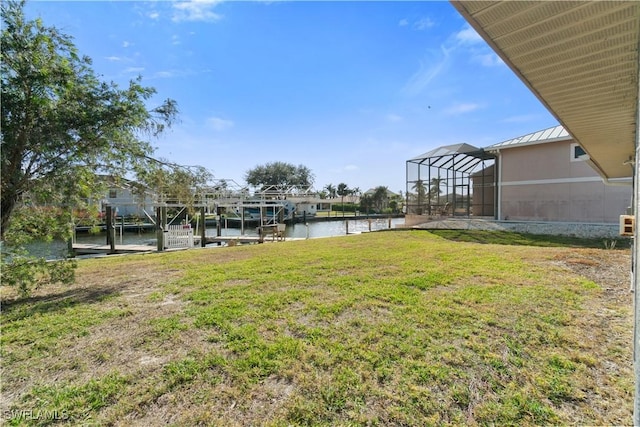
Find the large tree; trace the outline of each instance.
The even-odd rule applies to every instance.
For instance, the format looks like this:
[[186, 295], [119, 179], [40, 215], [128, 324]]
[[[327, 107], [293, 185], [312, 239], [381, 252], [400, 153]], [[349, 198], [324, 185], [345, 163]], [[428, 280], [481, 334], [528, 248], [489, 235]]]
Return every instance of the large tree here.
[[389, 199], [388, 193], [389, 193], [388, 187], [384, 186], [375, 187], [372, 196], [373, 201], [375, 206], [378, 213], [382, 213], [383, 210]]
[[[176, 103], [171, 99], [149, 109], [148, 104], [156, 92], [153, 88], [142, 86], [139, 78], [122, 88], [112, 82], [102, 82], [91, 69], [91, 59], [79, 54], [70, 37], [54, 27], [45, 26], [40, 19], [28, 20], [24, 14], [24, 1], [4, 1], [1, 6], [2, 23], [1, 44], [1, 85], [2, 89], [1, 116], [1, 214], [0, 237], [5, 244], [3, 251], [3, 279], [7, 279], [19, 259], [17, 255], [6, 256], [8, 247], [24, 243], [27, 237], [48, 238], [68, 232], [72, 207], [78, 207], [86, 198], [97, 195], [101, 182], [97, 175], [124, 176], [132, 172], [158, 168], [158, 162], [152, 158], [153, 150], [149, 140], [156, 137], [172, 124], [177, 115]], [[30, 280], [24, 275], [16, 281]], [[32, 261], [24, 261], [25, 266], [33, 265]], [[7, 258], [13, 262], [4, 266]], [[35, 224], [31, 217], [40, 219]]]
[[90, 59], [79, 55], [69, 36], [52, 27], [47, 27], [39, 20], [27, 21], [23, 13], [24, 1], [2, 3], [3, 32], [1, 37], [2, 105], [1, 127], [2, 189], [1, 204], [2, 234], [8, 229], [15, 208], [23, 196], [39, 197], [41, 202], [71, 201], [74, 196], [85, 197], [97, 184], [92, 178], [98, 172], [121, 175], [140, 167], [149, 160], [153, 150], [147, 138], [157, 136], [175, 119], [177, 111], [175, 101], [167, 100], [160, 106], [150, 109], [145, 105], [155, 93], [155, 89], [142, 86], [139, 79], [129, 82], [128, 87], [121, 89], [114, 83], [101, 82], [93, 72]]
[[246, 182], [251, 186], [263, 188], [271, 186], [281, 187], [295, 187], [304, 188], [312, 186], [314, 181], [314, 176], [309, 168], [303, 165], [296, 166], [292, 164], [284, 162], [277, 161], [258, 166], [246, 172], [245, 177]]

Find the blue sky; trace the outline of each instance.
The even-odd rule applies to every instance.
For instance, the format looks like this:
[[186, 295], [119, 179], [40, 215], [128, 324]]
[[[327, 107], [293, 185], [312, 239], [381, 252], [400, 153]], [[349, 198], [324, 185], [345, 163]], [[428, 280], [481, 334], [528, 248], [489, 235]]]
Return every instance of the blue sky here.
[[462, 142], [481, 147], [556, 125], [556, 121], [505, 64], [493, 52], [448, 2], [422, 1], [401, 2], [209, 1], [172, 2], [30, 1], [26, 8], [28, 17], [39, 17], [72, 36], [80, 52], [92, 58], [95, 73], [123, 85], [140, 74], [145, 85], [156, 87], [158, 94], [150, 107], [169, 97], [178, 101], [181, 121], [155, 143], [156, 155], [178, 163], [205, 166], [219, 179], [232, 179], [243, 185], [246, 171], [267, 162], [280, 161], [308, 166], [315, 175], [315, 188], [342, 183], [365, 190], [382, 184], [393, 191], [405, 191], [405, 161], [439, 146]]

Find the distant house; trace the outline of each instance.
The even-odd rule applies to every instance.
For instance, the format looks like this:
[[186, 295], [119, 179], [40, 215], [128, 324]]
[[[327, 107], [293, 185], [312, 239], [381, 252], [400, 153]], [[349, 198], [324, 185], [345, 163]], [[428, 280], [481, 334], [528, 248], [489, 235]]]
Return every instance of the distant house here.
[[341, 199], [323, 199], [319, 197], [291, 197], [288, 199], [296, 204], [296, 217], [299, 219], [316, 216], [317, 213], [331, 214], [334, 204], [339, 204]]
[[[400, 197], [400, 195], [394, 192], [387, 189], [386, 194], [387, 192], [387, 199], [391, 199], [395, 198]], [[365, 195], [372, 196], [375, 194], [376, 190], [375, 188], [371, 188], [363, 193]]]
[[105, 179], [108, 185], [108, 190], [102, 199], [97, 200], [99, 210], [103, 211], [105, 206], [109, 205], [113, 207], [117, 216], [122, 216], [126, 217], [131, 216], [145, 217], [145, 212], [150, 215], [154, 215], [153, 207], [156, 202], [156, 196], [148, 190], [141, 194], [139, 190], [132, 180], [121, 179], [116, 181], [106, 176], [102, 178]]
[[319, 212], [330, 211], [331, 205], [328, 203], [324, 204], [325, 200], [321, 199], [317, 197], [290, 197], [287, 199], [294, 203], [296, 207], [295, 212], [297, 218], [301, 218], [314, 217]]
[[386, 191], [386, 195], [380, 199], [376, 199], [376, 188], [371, 188], [363, 193], [364, 196], [367, 196], [373, 199], [375, 204], [373, 207], [378, 213], [382, 213], [383, 210], [390, 208], [391, 202], [395, 201], [397, 206], [394, 206], [394, 209], [402, 209], [402, 204], [401, 195], [393, 192], [388, 189]]
[[561, 125], [551, 128], [501, 142], [482, 149], [465, 144], [442, 147], [407, 161], [407, 192], [414, 195], [409, 207], [414, 206], [410, 214], [429, 215], [433, 203], [426, 199], [424, 189], [419, 204], [416, 188], [429, 182], [433, 176], [441, 177], [447, 192], [454, 194], [450, 211], [436, 210], [440, 214], [490, 217], [501, 220], [574, 222], [587, 223], [618, 223], [620, 215], [626, 213], [632, 199], [632, 168], [629, 166], [629, 177], [605, 182], [590, 164], [589, 156]]

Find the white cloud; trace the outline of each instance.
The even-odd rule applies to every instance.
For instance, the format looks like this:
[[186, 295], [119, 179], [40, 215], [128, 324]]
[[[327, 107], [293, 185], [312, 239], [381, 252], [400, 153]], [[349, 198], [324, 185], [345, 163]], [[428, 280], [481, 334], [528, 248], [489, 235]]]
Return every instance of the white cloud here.
[[403, 117], [396, 114], [391, 113], [386, 115], [386, 120], [393, 123], [397, 123], [403, 121]]
[[434, 26], [436, 23], [429, 18], [423, 18], [419, 19], [411, 24], [409, 20], [405, 18], [398, 22], [398, 26], [402, 27], [406, 27], [410, 26], [414, 30], [420, 31], [425, 30]]
[[172, 19], [174, 22], [193, 21], [218, 21], [222, 16], [212, 11], [216, 5], [220, 3], [220, 0], [192, 0], [190, 1], [181, 1], [173, 3], [174, 15]]
[[155, 78], [168, 78], [176, 76], [178, 74], [174, 71], [158, 71], [152, 76]]
[[127, 48], [132, 45], [131, 44], [129, 41], [123, 41], [122, 46], [123, 48]]
[[111, 62], [116, 62], [123, 61], [124, 59], [124, 58], [116, 56], [111, 56], [104, 58]]
[[230, 128], [234, 126], [234, 122], [233, 121], [213, 116], [215, 117], [212, 117], [208, 118], [206, 122], [209, 127], [216, 131], [223, 131]]
[[124, 73], [141, 73], [143, 70], [144, 72], [144, 67], [129, 67], [124, 70]]
[[482, 42], [483, 40], [477, 32], [471, 27], [467, 25], [467, 26], [457, 33], [455, 35], [456, 40], [462, 44], [474, 44]]
[[504, 61], [495, 53], [489, 53], [485, 54], [476, 55], [473, 59], [478, 62], [482, 65], [487, 67], [498, 66], [504, 65]]
[[[426, 61], [421, 61], [419, 70], [415, 73], [411, 77], [403, 89], [403, 91], [406, 95], [413, 96], [420, 94], [430, 83], [434, 79], [442, 73], [447, 67], [450, 61], [450, 51], [443, 46], [441, 46], [440, 53], [434, 51]], [[430, 64], [427, 66], [424, 64], [426, 63]]]
[[210, 73], [212, 69], [204, 69], [196, 70], [186, 68], [188, 69], [174, 69], [164, 70], [158, 71], [152, 74], [151, 78], [170, 78], [177, 77], [182, 78], [197, 75]]
[[172, 45], [177, 45], [181, 44], [180, 37], [177, 35], [173, 35], [172, 38]]
[[159, 18], [160, 14], [156, 11], [153, 11], [148, 14], [148, 16], [149, 18], [154, 19], [154, 20]]
[[357, 165], [349, 164], [350, 165], [346, 165], [344, 168], [345, 171], [355, 171], [359, 170], [359, 167]]
[[477, 110], [482, 107], [478, 104], [472, 103], [461, 103], [452, 106], [445, 110], [445, 114], [446, 113], [450, 115], [455, 115], [467, 113]]
[[413, 23], [413, 28], [419, 31], [421, 31], [432, 27], [436, 24], [431, 19], [427, 18], [423, 18]]
[[485, 67], [492, 67], [505, 65], [500, 57], [491, 50], [480, 36], [473, 28], [466, 24], [461, 30], [453, 34], [452, 39], [454, 40], [455, 48], [466, 49], [467, 51], [467, 55], [472, 62], [479, 64]]

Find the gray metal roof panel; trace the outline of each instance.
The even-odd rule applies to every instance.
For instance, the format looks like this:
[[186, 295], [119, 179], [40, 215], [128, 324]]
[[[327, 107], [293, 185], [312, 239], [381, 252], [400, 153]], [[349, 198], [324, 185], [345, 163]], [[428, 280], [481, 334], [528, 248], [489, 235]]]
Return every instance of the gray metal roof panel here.
[[471, 153], [476, 152], [480, 152], [483, 150], [465, 143], [451, 145], [438, 147], [432, 150], [421, 155], [414, 157], [408, 161], [416, 161], [423, 160], [429, 158], [439, 157], [457, 154]]
[[546, 143], [557, 141], [573, 139], [572, 138], [563, 126], [559, 125], [554, 127], [543, 130], [497, 143], [486, 148], [489, 150], [500, 148], [511, 148], [517, 146]]

